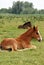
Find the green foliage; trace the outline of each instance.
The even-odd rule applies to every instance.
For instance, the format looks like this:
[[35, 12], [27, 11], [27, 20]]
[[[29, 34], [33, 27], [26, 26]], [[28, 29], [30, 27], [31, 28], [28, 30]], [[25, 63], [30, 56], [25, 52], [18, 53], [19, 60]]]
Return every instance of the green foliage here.
[[24, 8], [22, 12], [20, 13], [25, 14], [33, 14], [34, 9], [29, 7], [30, 8]]
[[4, 8], [3, 7], [0, 11], [0, 13], [7, 13], [8, 11], [8, 9]]
[[43, 8], [42, 10], [39, 11], [40, 14], [43, 14], [44, 12]]
[[16, 1], [18, 2], [13, 2], [12, 11], [12, 13], [18, 14], [22, 14], [20, 13], [25, 14], [32, 14], [34, 10], [33, 5], [32, 3], [26, 2], [22, 3], [24, 2]]
[[12, 11], [12, 13], [19, 14], [20, 14], [20, 13], [22, 10], [23, 6], [23, 2], [17, 1], [18, 2], [13, 2]]
[[30, 8], [28, 7], [33, 8], [33, 4], [28, 2], [24, 2], [24, 8], [28, 8], [26, 7]]

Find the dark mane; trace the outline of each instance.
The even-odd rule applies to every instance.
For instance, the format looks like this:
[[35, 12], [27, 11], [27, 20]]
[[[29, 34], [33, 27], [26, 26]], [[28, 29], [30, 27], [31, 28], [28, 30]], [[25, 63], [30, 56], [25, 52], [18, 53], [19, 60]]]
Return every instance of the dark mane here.
[[27, 28], [32, 27], [32, 25], [30, 21], [27, 22], [22, 25], [19, 25], [18, 28], [29, 29]]

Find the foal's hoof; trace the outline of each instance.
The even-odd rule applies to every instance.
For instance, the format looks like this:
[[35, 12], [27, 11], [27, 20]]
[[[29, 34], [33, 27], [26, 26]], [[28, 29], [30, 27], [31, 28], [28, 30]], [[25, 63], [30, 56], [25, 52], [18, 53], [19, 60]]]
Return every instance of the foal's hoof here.
[[32, 48], [36, 49], [38, 47], [35, 46]]
[[10, 48], [5, 50], [8, 50], [9, 52], [13, 50]]
[[31, 49], [36, 49], [37, 48], [34, 44], [33, 46], [32, 44]]

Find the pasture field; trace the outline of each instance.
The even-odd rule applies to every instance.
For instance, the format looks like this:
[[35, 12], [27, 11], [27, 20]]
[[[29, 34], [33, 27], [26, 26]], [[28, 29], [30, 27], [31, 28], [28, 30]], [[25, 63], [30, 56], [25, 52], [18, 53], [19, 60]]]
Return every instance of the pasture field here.
[[41, 42], [36, 41], [38, 40], [33, 39], [31, 42], [33, 44], [37, 46], [37, 49], [33, 50], [34, 49], [30, 50], [32, 49], [28, 50], [30, 49], [23, 51], [15, 51], [11, 52], [5, 51], [0, 51], [0, 65], [44, 65], [44, 15], [33, 15], [35, 14], [31, 15], [32, 14], [28, 15], [21, 15], [7, 14], [0, 14], [0, 44], [1, 42], [4, 38], [16, 38], [26, 31], [28, 29], [18, 29], [18, 26], [21, 24], [25, 23], [27, 21], [31, 21], [32, 23], [32, 25], [38, 25], [39, 29], [40, 32], [43, 39]]

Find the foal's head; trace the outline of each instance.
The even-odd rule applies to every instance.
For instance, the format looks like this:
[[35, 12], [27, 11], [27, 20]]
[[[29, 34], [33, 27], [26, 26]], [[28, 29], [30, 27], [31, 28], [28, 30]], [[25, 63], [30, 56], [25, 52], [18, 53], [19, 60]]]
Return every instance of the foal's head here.
[[32, 37], [37, 39], [39, 42], [42, 41], [42, 38], [38, 29], [39, 28], [34, 26], [33, 29]]

